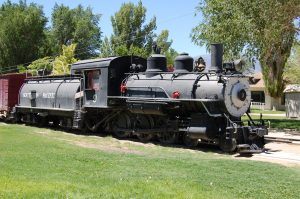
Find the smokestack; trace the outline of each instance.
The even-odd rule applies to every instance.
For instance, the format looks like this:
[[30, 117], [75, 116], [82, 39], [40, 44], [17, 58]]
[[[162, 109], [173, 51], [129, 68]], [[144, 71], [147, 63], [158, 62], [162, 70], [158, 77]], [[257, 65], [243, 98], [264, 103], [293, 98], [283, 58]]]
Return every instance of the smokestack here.
[[218, 72], [224, 70], [222, 69], [223, 59], [222, 61], [223, 55], [223, 44], [218, 44], [219, 43], [215, 44], [211, 44], [211, 65], [210, 70]]

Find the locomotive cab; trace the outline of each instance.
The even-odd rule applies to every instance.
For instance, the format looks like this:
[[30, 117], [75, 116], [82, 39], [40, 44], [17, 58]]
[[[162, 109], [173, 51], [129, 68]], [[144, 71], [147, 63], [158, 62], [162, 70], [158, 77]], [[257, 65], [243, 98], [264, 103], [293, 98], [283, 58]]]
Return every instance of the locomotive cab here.
[[88, 108], [109, 108], [111, 105], [116, 104], [114, 101], [120, 94], [120, 86], [123, 80], [126, 76], [126, 73], [130, 72], [130, 67], [133, 65], [146, 65], [146, 61], [142, 58], [134, 56], [124, 56], [122, 57], [114, 57], [95, 59], [80, 61], [72, 65], [71, 70], [71, 74], [81, 74], [83, 78], [82, 86], [83, 96], [83, 107]]
[[95, 106], [99, 107], [103, 106], [107, 106], [106, 102], [107, 94], [106, 92], [103, 92], [105, 84], [105, 75], [101, 73], [104, 73], [108, 70], [103, 69], [95, 68], [97, 69], [85, 70], [84, 69], [83, 76], [83, 83], [84, 101], [84, 105], [87, 106]]

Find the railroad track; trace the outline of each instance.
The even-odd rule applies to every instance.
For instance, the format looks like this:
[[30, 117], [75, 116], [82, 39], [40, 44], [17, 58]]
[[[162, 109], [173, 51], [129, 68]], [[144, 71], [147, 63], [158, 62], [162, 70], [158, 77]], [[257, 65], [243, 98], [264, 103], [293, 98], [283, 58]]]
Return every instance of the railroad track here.
[[296, 129], [275, 129], [271, 128], [270, 130], [269, 128], [269, 133], [277, 133], [278, 131], [289, 134], [293, 135], [300, 136], [300, 131]]
[[273, 142], [279, 142], [291, 144], [300, 144], [300, 139], [290, 138], [282, 138], [274, 136], [267, 136], [269, 137], [265, 137], [265, 139], [266, 143]]
[[285, 143], [300, 144], [300, 138], [299, 134], [283, 133], [270, 133], [270, 134], [265, 136], [264, 138], [267, 143], [270, 142], [281, 142]]
[[300, 144], [300, 139], [286, 138], [270, 137], [265, 137], [265, 141], [268, 142], [278, 142], [289, 143], [296, 144]]

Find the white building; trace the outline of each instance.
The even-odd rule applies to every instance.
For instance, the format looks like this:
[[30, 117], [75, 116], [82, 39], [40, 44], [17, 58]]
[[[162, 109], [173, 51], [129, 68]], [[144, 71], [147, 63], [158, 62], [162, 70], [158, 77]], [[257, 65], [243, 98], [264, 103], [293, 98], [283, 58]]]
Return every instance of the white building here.
[[264, 83], [263, 76], [261, 72], [256, 72], [251, 79], [250, 84], [251, 97], [252, 101], [251, 104], [251, 108], [267, 110], [285, 110], [284, 101], [284, 95], [282, 98], [276, 99], [272, 97], [268, 94]]
[[300, 120], [300, 85], [288, 85], [284, 91], [285, 95], [285, 102], [286, 110], [286, 114], [288, 118], [299, 118]]

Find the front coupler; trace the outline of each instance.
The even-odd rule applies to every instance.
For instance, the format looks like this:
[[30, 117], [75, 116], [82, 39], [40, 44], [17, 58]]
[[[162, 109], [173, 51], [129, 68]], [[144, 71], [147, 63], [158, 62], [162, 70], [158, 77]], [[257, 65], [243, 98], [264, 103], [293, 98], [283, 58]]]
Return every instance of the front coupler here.
[[255, 123], [249, 115], [248, 114], [250, 121], [248, 122], [248, 126], [244, 126], [242, 122], [234, 122], [227, 118], [228, 119], [227, 126], [225, 134], [226, 135], [221, 138], [221, 149], [222, 147], [223, 151], [225, 146], [225, 151], [229, 151], [235, 149], [240, 153], [259, 153], [263, 151], [264, 147], [264, 136], [268, 134], [268, 130], [263, 121], [262, 118], [261, 118], [259, 123]]

